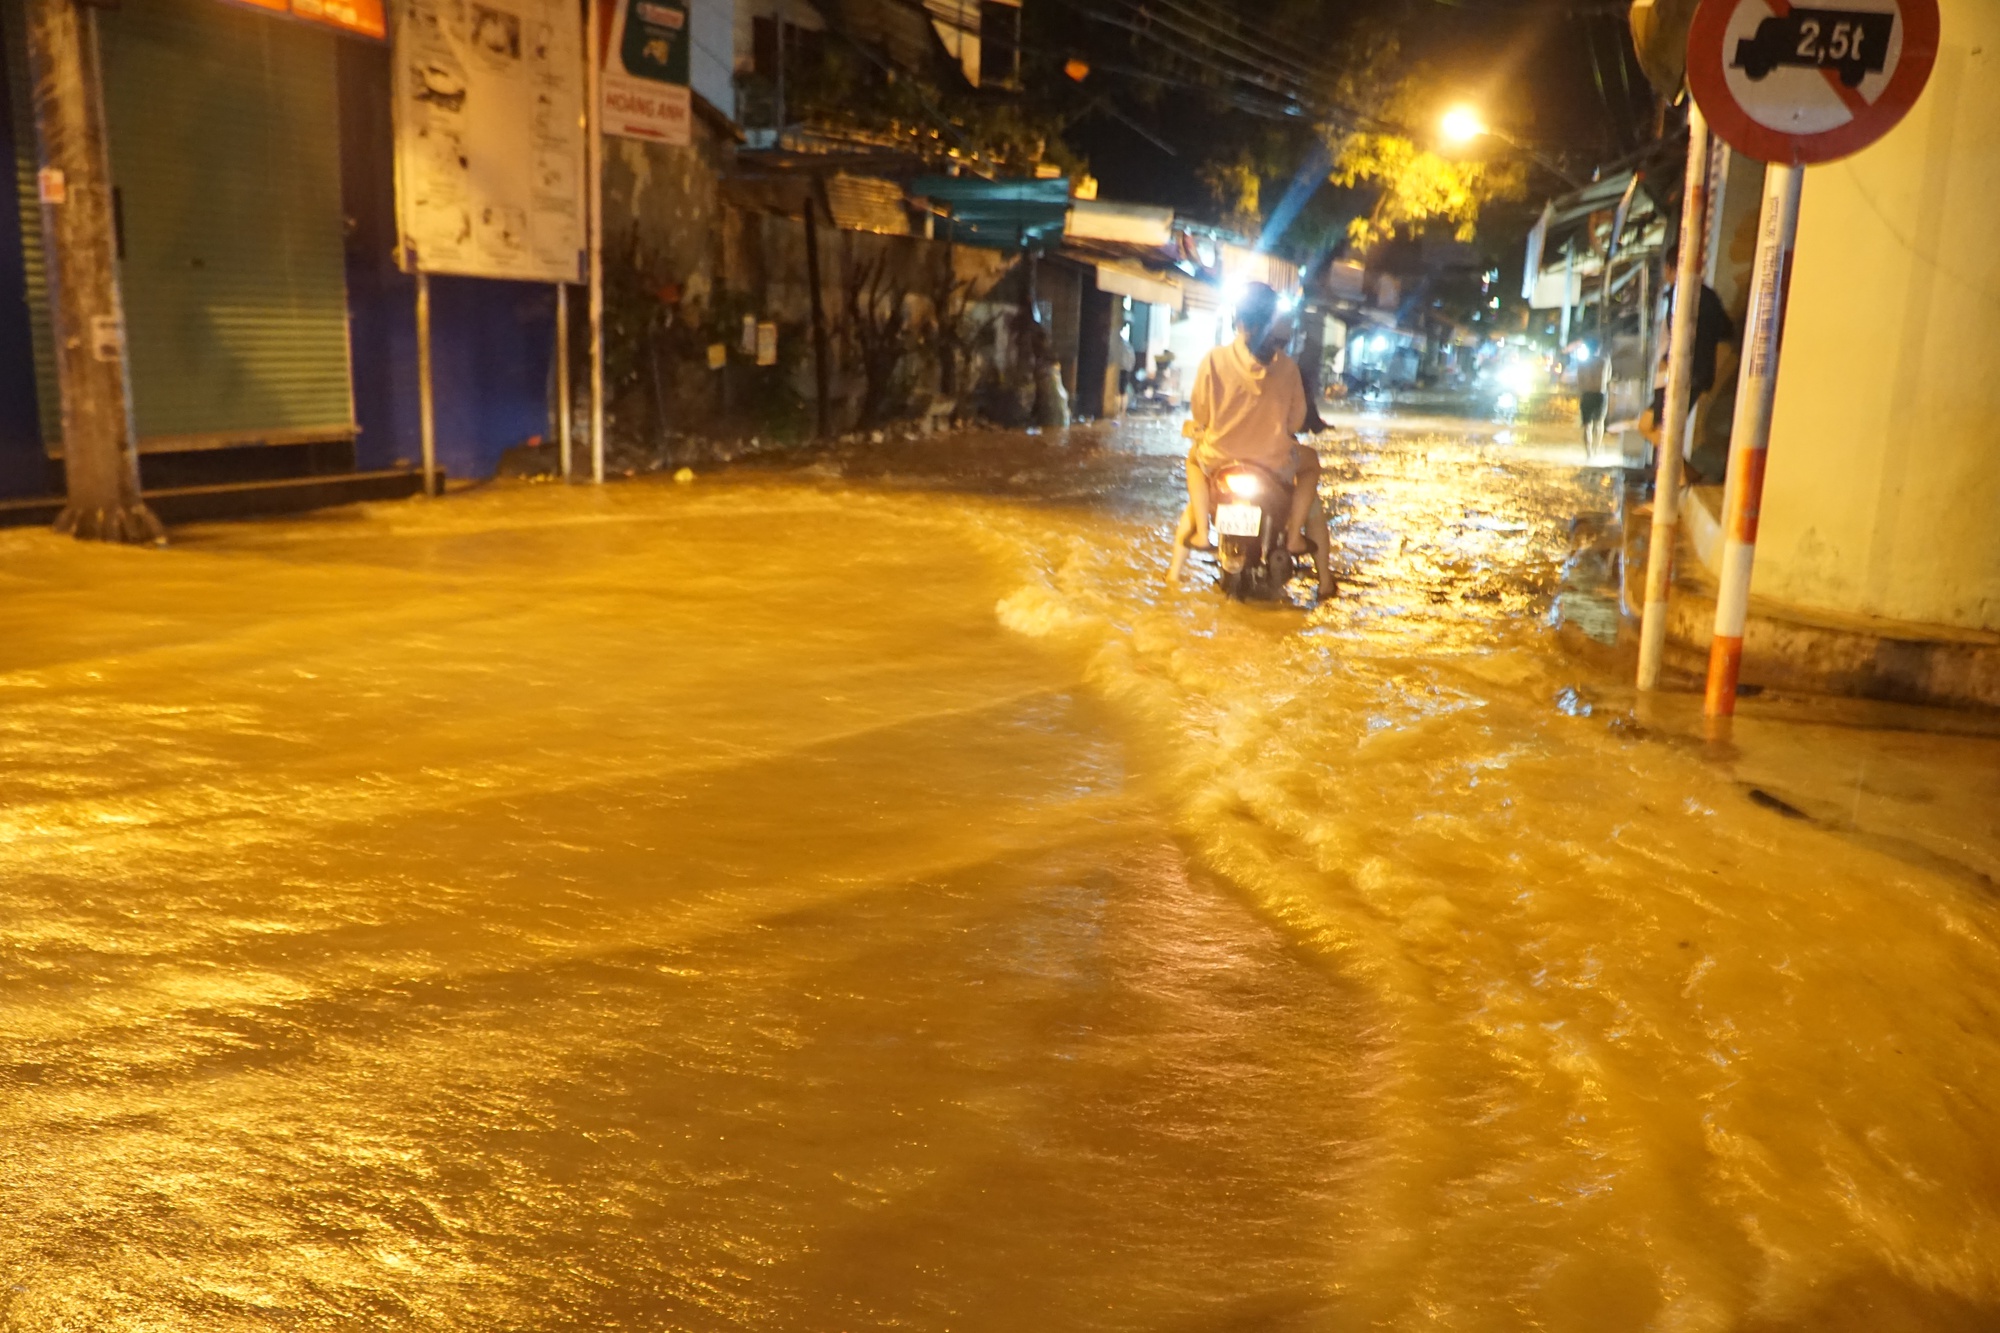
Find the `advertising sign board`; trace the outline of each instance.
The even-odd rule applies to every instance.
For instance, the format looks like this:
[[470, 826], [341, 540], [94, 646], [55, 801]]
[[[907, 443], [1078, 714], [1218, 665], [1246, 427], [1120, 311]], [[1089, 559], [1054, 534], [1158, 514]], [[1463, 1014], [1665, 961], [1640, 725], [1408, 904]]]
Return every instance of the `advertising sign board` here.
[[393, 50], [398, 218], [404, 267], [426, 272], [536, 281], [581, 281], [585, 248], [582, 13], [564, 0], [395, 0]]
[[673, 145], [688, 145], [691, 136], [690, 45], [689, 11], [683, 0], [607, 0], [610, 8], [602, 82], [603, 93], [602, 120], [604, 133]]

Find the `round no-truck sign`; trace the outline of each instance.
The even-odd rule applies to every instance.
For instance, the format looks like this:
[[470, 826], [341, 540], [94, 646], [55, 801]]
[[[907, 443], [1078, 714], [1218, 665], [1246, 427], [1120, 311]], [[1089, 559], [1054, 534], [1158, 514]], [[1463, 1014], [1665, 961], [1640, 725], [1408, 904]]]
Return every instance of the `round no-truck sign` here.
[[1939, 35], [1937, 0], [1836, 0], [1837, 7], [1796, 5], [1786, 0], [1702, 0], [1690, 26], [1687, 64], [1689, 88], [1716, 133], [1737, 150], [1764, 162], [1807, 165], [1845, 157], [1874, 142], [1900, 121], [1921, 94], [1935, 61]]

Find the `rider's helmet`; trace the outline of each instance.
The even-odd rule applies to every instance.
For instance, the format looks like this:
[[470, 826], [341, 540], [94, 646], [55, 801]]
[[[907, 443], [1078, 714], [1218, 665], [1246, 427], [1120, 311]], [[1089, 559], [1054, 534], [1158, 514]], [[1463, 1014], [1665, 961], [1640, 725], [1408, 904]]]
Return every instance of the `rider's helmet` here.
[[1259, 342], [1279, 314], [1279, 296], [1273, 287], [1261, 281], [1253, 281], [1247, 284], [1237, 305], [1235, 315], [1238, 328], [1249, 335], [1251, 343]]

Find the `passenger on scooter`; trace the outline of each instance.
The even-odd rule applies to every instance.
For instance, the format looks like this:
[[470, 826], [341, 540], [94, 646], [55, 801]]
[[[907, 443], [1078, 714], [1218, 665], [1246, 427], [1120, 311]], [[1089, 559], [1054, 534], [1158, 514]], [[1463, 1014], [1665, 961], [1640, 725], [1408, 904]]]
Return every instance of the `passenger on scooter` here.
[[1191, 426], [1196, 440], [1187, 457], [1188, 506], [1178, 525], [1169, 579], [1178, 579], [1190, 546], [1210, 547], [1209, 519], [1213, 508], [1210, 475], [1232, 460], [1256, 464], [1291, 486], [1291, 506], [1285, 535], [1287, 548], [1293, 555], [1314, 554], [1321, 598], [1335, 594], [1326, 515], [1317, 495], [1322, 466], [1315, 451], [1295, 440], [1306, 419], [1306, 398], [1299, 366], [1282, 350], [1291, 333], [1290, 320], [1281, 316], [1277, 292], [1265, 283], [1252, 282], [1236, 311], [1237, 340], [1208, 353], [1196, 374], [1191, 398]]

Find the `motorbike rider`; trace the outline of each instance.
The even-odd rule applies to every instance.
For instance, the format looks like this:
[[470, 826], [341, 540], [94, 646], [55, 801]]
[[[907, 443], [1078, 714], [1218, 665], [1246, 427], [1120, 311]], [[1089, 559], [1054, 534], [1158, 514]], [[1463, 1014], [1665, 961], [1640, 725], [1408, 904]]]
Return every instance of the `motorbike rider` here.
[[1251, 463], [1265, 469], [1291, 488], [1291, 503], [1285, 533], [1286, 547], [1293, 555], [1314, 554], [1320, 597], [1330, 597], [1338, 590], [1332, 575], [1327, 520], [1317, 492], [1322, 467], [1316, 452], [1295, 439], [1308, 417], [1300, 368], [1283, 350], [1291, 335], [1290, 321], [1282, 316], [1276, 290], [1260, 281], [1250, 283], [1236, 310], [1237, 339], [1207, 354], [1196, 374], [1191, 397], [1191, 427], [1196, 440], [1186, 459], [1188, 503], [1177, 528], [1169, 580], [1178, 580], [1190, 546], [1211, 547], [1212, 473], [1231, 461]]

